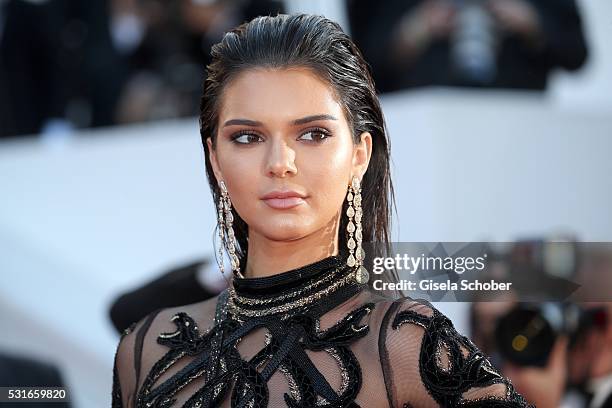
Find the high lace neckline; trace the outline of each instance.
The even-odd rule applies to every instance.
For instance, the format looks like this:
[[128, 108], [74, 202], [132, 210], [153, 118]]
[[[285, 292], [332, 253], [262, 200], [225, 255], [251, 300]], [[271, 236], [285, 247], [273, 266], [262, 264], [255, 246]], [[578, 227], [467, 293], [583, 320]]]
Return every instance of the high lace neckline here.
[[304, 311], [313, 308], [324, 310], [331, 308], [359, 292], [366, 285], [357, 283], [355, 276], [355, 268], [349, 267], [346, 263], [347, 254], [341, 250], [337, 255], [330, 256], [309, 264], [284, 272], [270, 276], [253, 278], [234, 278], [228, 290], [227, 305], [230, 312], [238, 321], [245, 321], [250, 318], [262, 318], [275, 315], [284, 320]]
[[295, 268], [291, 270], [268, 276], [251, 278], [248, 277], [242, 278], [235, 277], [232, 282], [233, 287], [238, 295], [251, 296], [259, 297], [281, 292], [288, 291], [307, 285], [325, 277], [325, 275], [337, 269], [345, 267], [347, 254], [341, 251], [336, 255], [329, 256], [309, 264]]

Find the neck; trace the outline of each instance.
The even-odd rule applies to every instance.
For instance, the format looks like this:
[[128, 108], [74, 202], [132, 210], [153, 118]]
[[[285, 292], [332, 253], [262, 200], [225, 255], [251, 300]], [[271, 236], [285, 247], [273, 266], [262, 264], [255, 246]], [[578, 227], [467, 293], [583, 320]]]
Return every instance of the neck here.
[[296, 240], [279, 241], [270, 239], [254, 231], [249, 230], [249, 244], [247, 262], [244, 275], [248, 278], [254, 278], [274, 275], [300, 267], [334, 255], [338, 255], [338, 224], [336, 216], [329, 225], [314, 233]]

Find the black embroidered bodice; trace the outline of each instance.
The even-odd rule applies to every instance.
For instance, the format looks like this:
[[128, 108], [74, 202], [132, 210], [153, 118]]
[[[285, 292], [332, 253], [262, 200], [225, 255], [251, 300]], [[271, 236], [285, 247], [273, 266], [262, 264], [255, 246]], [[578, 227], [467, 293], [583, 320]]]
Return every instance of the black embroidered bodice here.
[[380, 296], [355, 280], [354, 271], [346, 265], [343, 255], [336, 255], [294, 270], [265, 278], [235, 279], [229, 289], [214, 299], [177, 308], [157, 310], [123, 332], [115, 357], [112, 398], [112, 408], [290, 407], [295, 408], [320, 407], [528, 407], [524, 400], [467, 338], [458, 334], [449, 320], [429, 304], [406, 298], [394, 301]]

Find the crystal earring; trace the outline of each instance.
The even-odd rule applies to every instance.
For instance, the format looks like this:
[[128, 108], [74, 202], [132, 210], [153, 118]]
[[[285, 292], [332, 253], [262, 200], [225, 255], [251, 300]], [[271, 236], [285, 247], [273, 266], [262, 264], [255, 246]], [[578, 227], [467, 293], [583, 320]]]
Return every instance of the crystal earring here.
[[360, 181], [358, 177], [354, 176], [350, 185], [349, 183], [347, 196], [348, 206], [346, 213], [348, 217], [347, 229], [348, 237], [347, 243], [349, 254], [347, 261], [348, 266], [355, 269], [354, 276], [356, 281], [361, 284], [367, 283], [369, 279], [369, 273], [363, 265], [363, 261], [365, 257], [365, 253], [362, 247], [362, 226], [361, 222], [363, 213], [361, 205], [362, 199]]
[[220, 181], [219, 184], [221, 195], [217, 206], [218, 214], [218, 227], [221, 244], [219, 248], [219, 259], [218, 263], [222, 273], [224, 272], [223, 263], [223, 246], [227, 249], [229, 256], [233, 273], [235, 277], [244, 278], [244, 277], [240, 271], [240, 263], [236, 251], [237, 244], [233, 228], [233, 217], [231, 201], [224, 181]]

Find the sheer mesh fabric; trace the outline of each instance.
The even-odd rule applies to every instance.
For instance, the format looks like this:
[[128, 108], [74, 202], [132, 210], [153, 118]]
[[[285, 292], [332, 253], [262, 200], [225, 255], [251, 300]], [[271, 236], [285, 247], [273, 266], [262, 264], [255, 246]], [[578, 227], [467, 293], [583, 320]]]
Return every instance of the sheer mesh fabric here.
[[234, 321], [231, 313], [219, 318], [226, 294], [208, 301], [154, 312], [127, 330], [121, 338], [115, 360], [113, 388], [113, 408], [154, 407], [390, 407], [484, 406], [521, 407], [528, 405], [469, 341], [457, 333], [448, 319], [429, 305], [406, 299], [394, 302], [360, 287], [353, 295], [334, 293], [318, 301], [322, 305], [329, 303], [334, 307], [320, 315], [312, 307], [297, 312], [289, 319], [275, 320], [278, 316], [263, 317], [259, 327], [249, 328], [252, 320]]
[[503, 378], [471, 341], [457, 332], [448, 318], [428, 303], [409, 299], [404, 299], [389, 305], [381, 326], [380, 349], [381, 362], [384, 368], [386, 385], [391, 407], [398, 407], [518, 407], [529, 406], [522, 396], [516, 393], [508, 379]]

